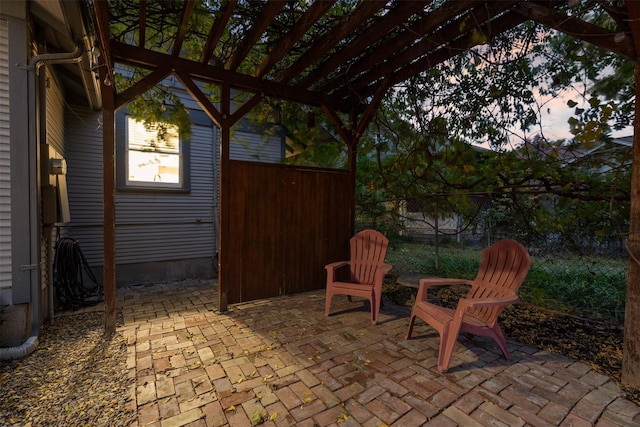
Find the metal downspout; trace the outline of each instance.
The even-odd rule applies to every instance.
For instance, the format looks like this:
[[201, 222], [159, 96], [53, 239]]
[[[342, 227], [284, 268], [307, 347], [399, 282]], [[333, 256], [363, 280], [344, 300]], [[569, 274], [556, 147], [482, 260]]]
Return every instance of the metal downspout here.
[[[6, 360], [22, 358], [32, 353], [38, 345], [40, 305], [39, 301], [40, 287], [40, 237], [41, 233], [40, 214], [40, 190], [41, 178], [39, 172], [40, 157], [39, 152], [39, 134], [40, 124], [38, 120], [38, 106], [37, 77], [40, 66], [44, 64], [77, 63], [81, 61], [84, 50], [79, 43], [75, 50], [69, 53], [57, 53], [36, 55], [31, 58], [28, 65], [21, 67], [29, 71], [27, 98], [30, 102], [29, 109], [29, 144], [30, 208], [30, 250], [31, 264], [23, 268], [31, 270], [30, 276], [32, 321], [30, 337], [20, 346], [5, 348], [0, 348], [0, 360]], [[53, 283], [49, 288], [49, 306], [53, 308]]]

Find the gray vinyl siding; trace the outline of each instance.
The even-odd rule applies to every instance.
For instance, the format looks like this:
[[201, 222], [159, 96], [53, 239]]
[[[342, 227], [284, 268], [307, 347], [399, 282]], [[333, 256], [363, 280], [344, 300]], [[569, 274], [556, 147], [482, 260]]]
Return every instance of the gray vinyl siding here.
[[116, 263], [127, 263], [211, 257], [216, 253], [213, 217], [215, 192], [214, 185], [214, 146], [217, 145], [213, 126], [194, 125], [192, 126], [190, 171], [191, 179], [191, 191], [187, 193], [149, 192], [128, 192], [124, 191], [116, 193]]
[[65, 116], [67, 141], [65, 149], [65, 156], [67, 163], [67, 180], [70, 215], [71, 221], [64, 227], [68, 236], [78, 241], [84, 255], [92, 265], [102, 265], [103, 259], [103, 237], [102, 233], [103, 215], [102, 182], [102, 132], [100, 126], [101, 113], [74, 107], [73, 111], [67, 111]]
[[[214, 209], [217, 202], [217, 191], [213, 173], [217, 166], [214, 156], [215, 149], [218, 145], [218, 133], [213, 126], [193, 125], [191, 140], [191, 191], [187, 193], [176, 193], [157, 191], [117, 191], [116, 196], [116, 265], [158, 261], [211, 257], [216, 253], [216, 237], [214, 231]], [[83, 253], [91, 265], [102, 265], [103, 259], [102, 234], [102, 132], [96, 127], [99, 115], [86, 111], [76, 110], [76, 114], [67, 114], [67, 157], [69, 197], [71, 220], [68, 228], [69, 236], [79, 241]]]
[[242, 126], [241, 128], [232, 131], [229, 150], [230, 159], [269, 163], [281, 163], [284, 159], [284, 153], [283, 132], [280, 130], [273, 130], [273, 128], [263, 132], [258, 129], [254, 131], [251, 130], [251, 126]]
[[12, 278], [11, 271], [12, 260], [11, 251], [11, 197], [10, 166], [10, 140], [9, 127], [10, 123], [9, 110], [9, 76], [8, 29], [7, 20], [0, 17], [0, 305], [11, 304], [11, 282]]
[[[49, 67], [43, 67], [40, 72], [46, 72], [47, 83], [45, 87], [46, 93], [45, 112], [46, 116], [45, 139], [44, 143], [52, 148], [60, 155], [64, 156], [65, 131], [64, 126], [64, 94], [58, 81]], [[41, 267], [40, 271], [41, 289], [40, 301], [41, 319], [47, 318], [47, 314], [52, 312], [53, 308], [49, 306], [52, 302], [48, 296], [47, 287], [53, 286], [52, 271], [57, 229], [43, 227], [40, 251]], [[41, 162], [47, 166], [50, 154], [44, 151], [45, 145], [41, 152]], [[51, 184], [56, 185], [55, 176], [45, 175], [41, 177], [44, 185], [47, 178]], [[64, 237], [65, 229], [59, 234]]]

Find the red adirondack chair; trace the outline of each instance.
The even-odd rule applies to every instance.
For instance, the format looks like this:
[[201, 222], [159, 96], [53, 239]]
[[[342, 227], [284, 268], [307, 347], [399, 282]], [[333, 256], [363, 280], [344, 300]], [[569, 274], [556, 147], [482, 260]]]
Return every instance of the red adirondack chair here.
[[[482, 255], [480, 267], [475, 280], [436, 278], [421, 279], [418, 293], [411, 314], [407, 338], [410, 340], [416, 316], [420, 317], [438, 331], [441, 339], [438, 362], [438, 370], [443, 373], [447, 371], [456, 341], [461, 331], [475, 335], [491, 337], [495, 340], [507, 360], [511, 359], [506, 345], [506, 341], [498, 323], [498, 316], [506, 305], [518, 303], [517, 291], [525, 279], [531, 264], [531, 259], [526, 249], [518, 241], [505, 239], [497, 242], [485, 249]], [[427, 301], [427, 288], [447, 285], [470, 285], [471, 287], [465, 298], [461, 298], [455, 310], [437, 305]]]
[[[371, 306], [371, 319], [373, 324], [377, 323], [381, 302], [383, 277], [392, 269], [392, 265], [384, 263], [388, 247], [388, 239], [382, 234], [375, 230], [364, 230], [350, 239], [350, 260], [331, 263], [326, 265], [327, 275], [325, 315], [329, 315], [332, 297], [337, 294], [347, 295], [351, 302], [353, 296], [368, 298]], [[339, 270], [348, 266], [349, 270], [349, 277], [346, 282], [338, 280]]]

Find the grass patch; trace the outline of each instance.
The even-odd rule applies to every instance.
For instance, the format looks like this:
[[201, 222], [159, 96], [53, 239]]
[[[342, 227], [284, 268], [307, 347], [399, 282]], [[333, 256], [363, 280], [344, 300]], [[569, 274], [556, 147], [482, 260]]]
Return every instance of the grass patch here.
[[[523, 301], [553, 309], [576, 313], [587, 313], [592, 316], [622, 320], [624, 315], [624, 309], [626, 282], [626, 259], [615, 259], [569, 256], [550, 256], [532, 256], [532, 267], [518, 295]], [[437, 257], [435, 247], [429, 245], [413, 243], [395, 243], [390, 246], [386, 260], [394, 266], [391, 274], [397, 277], [406, 273], [415, 273], [444, 277], [474, 279], [478, 269], [482, 250], [452, 247], [439, 247]]]

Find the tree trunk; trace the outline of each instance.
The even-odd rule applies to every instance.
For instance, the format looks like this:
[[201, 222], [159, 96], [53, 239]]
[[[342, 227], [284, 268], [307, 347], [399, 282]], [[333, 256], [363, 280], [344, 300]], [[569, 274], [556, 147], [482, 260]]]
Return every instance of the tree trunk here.
[[630, 195], [631, 199], [630, 208], [630, 225], [628, 243], [629, 258], [628, 263], [624, 331], [623, 361], [621, 379], [623, 385], [636, 388], [640, 387], [640, 106], [638, 94], [640, 93], [640, 62], [636, 62], [635, 69], [635, 87], [636, 93], [632, 165], [632, 178]]

